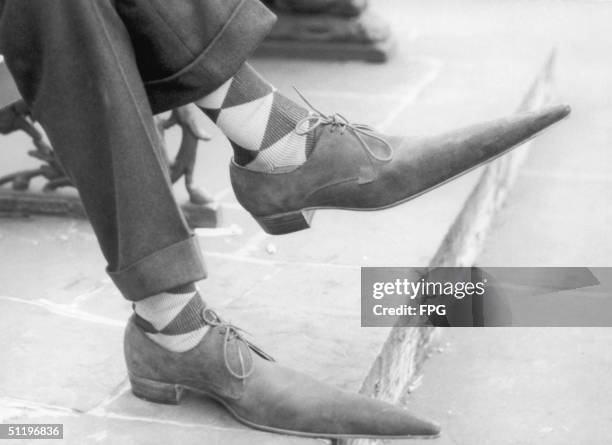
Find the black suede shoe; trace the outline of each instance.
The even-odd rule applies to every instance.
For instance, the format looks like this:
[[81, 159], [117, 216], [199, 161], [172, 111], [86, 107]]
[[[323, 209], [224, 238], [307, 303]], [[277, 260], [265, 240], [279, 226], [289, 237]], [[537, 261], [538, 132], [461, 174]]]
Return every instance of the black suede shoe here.
[[299, 123], [295, 130], [301, 133], [312, 132], [316, 142], [312, 153], [303, 165], [288, 173], [266, 173], [249, 170], [232, 162], [230, 169], [231, 180], [237, 198], [244, 208], [252, 214], [266, 232], [273, 234], [284, 234], [308, 228], [315, 209], [375, 210], [395, 206], [418, 196], [505, 153], [571, 113], [569, 106], [556, 106], [541, 111], [516, 115], [512, 117], [457, 130], [443, 135], [421, 138], [388, 137], [379, 134], [367, 126], [350, 123], [340, 115], [326, 116], [319, 112]]
[[125, 356], [133, 393], [140, 398], [161, 403], [178, 404], [186, 390], [218, 401], [239, 421], [251, 427], [265, 431], [309, 437], [336, 438], [362, 437], [388, 439], [411, 438], [433, 438], [439, 434], [439, 427], [429, 422], [418, 419], [399, 407], [363, 396], [342, 391], [275, 363], [269, 356], [244, 338], [239, 328], [223, 322], [212, 310], [203, 309], [202, 318], [211, 327], [199, 344], [191, 350], [180, 353], [168, 351], [150, 340], [131, 317], [125, 332]]

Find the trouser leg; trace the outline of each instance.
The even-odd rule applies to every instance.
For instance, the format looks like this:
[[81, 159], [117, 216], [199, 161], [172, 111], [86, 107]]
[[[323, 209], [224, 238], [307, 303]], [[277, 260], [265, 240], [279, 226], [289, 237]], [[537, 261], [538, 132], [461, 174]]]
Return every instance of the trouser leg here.
[[64, 167], [75, 183], [108, 263], [108, 272], [127, 299], [135, 300], [203, 278], [205, 272], [199, 248], [188, 229], [173, 196], [152, 115], [193, 101], [214, 90], [233, 75], [262, 40], [275, 21], [274, 15], [257, 0], [32, 0], [0, 0], [0, 48], [23, 96], [38, 121], [42, 123]]
[[115, 6], [127, 29], [134, 46], [137, 63], [154, 113], [195, 101], [215, 90], [235, 74], [268, 33], [277, 19], [259, 0], [115, 0]]
[[174, 199], [151, 108], [136, 61], [128, 31], [110, 0], [6, 0], [3, 6], [0, 24], [0, 48], [24, 98], [30, 106], [34, 116], [45, 128], [62, 164], [76, 185], [107, 262], [109, 273], [127, 299], [137, 300], [164, 290], [204, 278], [205, 272], [198, 244], [192, 236]]

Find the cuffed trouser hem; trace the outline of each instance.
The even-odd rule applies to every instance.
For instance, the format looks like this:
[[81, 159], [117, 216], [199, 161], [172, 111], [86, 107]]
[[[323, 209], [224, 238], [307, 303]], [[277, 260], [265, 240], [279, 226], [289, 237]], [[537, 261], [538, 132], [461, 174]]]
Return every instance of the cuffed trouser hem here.
[[248, 0], [242, 0], [216, 37], [194, 61], [176, 73], [163, 79], [145, 82], [145, 87], [154, 113], [160, 113], [195, 101], [214, 91], [235, 74], [241, 66], [255, 50], [270, 31], [276, 21], [276, 16], [266, 7], [258, 1]]
[[136, 301], [176, 287], [203, 279], [207, 276], [201, 251], [196, 239], [192, 237], [169, 246], [148, 256], [129, 266], [120, 270], [114, 271], [106, 270], [125, 298], [132, 301]]

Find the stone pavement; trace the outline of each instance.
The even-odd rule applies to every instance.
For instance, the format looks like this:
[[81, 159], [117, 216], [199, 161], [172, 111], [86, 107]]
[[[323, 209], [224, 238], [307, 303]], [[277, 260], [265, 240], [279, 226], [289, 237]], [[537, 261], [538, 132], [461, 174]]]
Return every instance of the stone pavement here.
[[[190, 399], [178, 407], [154, 405], [133, 398], [127, 386], [121, 348], [122, 324], [131, 311], [128, 303], [122, 300], [103, 271], [104, 263], [87, 222], [34, 217], [0, 219], [0, 352], [0, 422], [64, 422], [66, 444], [156, 444], [169, 443], [202, 444], [261, 444], [322, 442], [260, 433], [244, 428], [213, 404]], [[370, 213], [317, 212], [312, 229], [289, 236], [267, 237], [238, 205], [232, 193], [226, 167], [230, 154], [229, 145], [213, 127], [214, 142], [202, 145], [198, 163], [199, 183], [212, 191], [224, 206], [224, 230], [207, 231], [201, 239], [211, 278], [200, 284], [204, 297], [226, 317], [250, 331], [259, 344], [284, 363], [352, 391], [376, 389], [378, 382], [363, 384], [371, 375], [389, 330], [359, 327], [359, 266], [420, 266], [428, 264], [478, 178], [478, 170], [399, 208]], [[548, 35], [534, 24], [547, 19], [548, 4], [563, 8], [558, 2], [407, 1], [381, 0], [373, 2], [393, 25], [400, 45], [396, 58], [386, 65], [300, 61], [255, 60], [254, 65], [280, 89], [289, 93], [293, 84], [319, 108], [342, 112], [355, 122], [369, 122], [388, 132], [424, 134], [512, 113], [558, 35]], [[29, 162], [24, 155], [25, 137], [15, 135], [0, 139], [1, 169], [11, 170]], [[422, 387], [404, 400], [409, 409], [447, 422], [448, 399], [433, 404], [419, 396]], [[420, 381], [418, 366], [407, 349], [405, 368], [397, 369], [398, 377], [415, 386]], [[377, 396], [395, 401], [402, 395], [383, 392]], [[527, 11], [534, 12], [533, 23], [524, 23]]]

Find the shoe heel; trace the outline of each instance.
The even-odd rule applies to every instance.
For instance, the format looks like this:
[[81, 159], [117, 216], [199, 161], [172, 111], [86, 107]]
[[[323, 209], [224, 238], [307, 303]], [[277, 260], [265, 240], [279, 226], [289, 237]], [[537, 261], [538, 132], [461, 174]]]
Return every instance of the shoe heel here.
[[183, 392], [183, 387], [179, 385], [164, 383], [138, 377], [130, 376], [130, 381], [133, 394], [138, 397], [145, 400], [157, 403], [170, 404], [176, 405], [180, 403]]
[[265, 232], [274, 235], [286, 234], [310, 228], [312, 219], [314, 214], [314, 210], [303, 210], [299, 211], [273, 215], [264, 217], [255, 217], [256, 220]]

